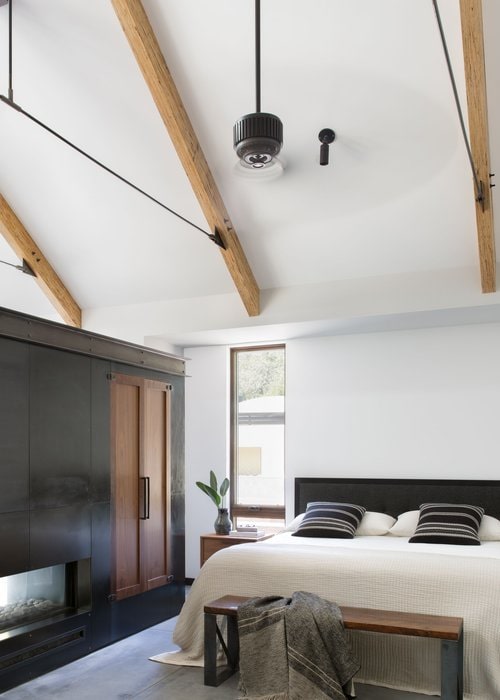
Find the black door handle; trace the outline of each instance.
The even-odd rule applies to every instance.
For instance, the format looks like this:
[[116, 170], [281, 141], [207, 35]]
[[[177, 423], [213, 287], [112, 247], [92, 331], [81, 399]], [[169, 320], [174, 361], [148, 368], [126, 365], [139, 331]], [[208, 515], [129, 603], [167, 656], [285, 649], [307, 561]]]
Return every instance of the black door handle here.
[[143, 486], [142, 493], [142, 514], [139, 519], [145, 520], [150, 518], [150, 477], [140, 477]]

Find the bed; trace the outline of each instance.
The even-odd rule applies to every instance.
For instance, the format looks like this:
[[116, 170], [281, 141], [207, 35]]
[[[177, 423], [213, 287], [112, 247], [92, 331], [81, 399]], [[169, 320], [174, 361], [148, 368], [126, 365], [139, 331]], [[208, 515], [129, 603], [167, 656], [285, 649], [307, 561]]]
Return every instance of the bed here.
[[[311, 538], [296, 537], [287, 531], [261, 543], [242, 544], [220, 551], [206, 562], [194, 584], [178, 619], [173, 638], [181, 651], [158, 655], [154, 660], [170, 663], [203, 665], [203, 604], [226, 594], [257, 596], [272, 594], [287, 596], [298, 590], [309, 591], [344, 605], [457, 616], [464, 618], [464, 697], [468, 700], [499, 700], [500, 690], [500, 540], [482, 541], [478, 547], [436, 544], [408, 544], [408, 538], [389, 535], [357, 536], [353, 539]], [[480, 481], [363, 479], [317, 479], [308, 477], [295, 480], [295, 515], [303, 513], [310, 501], [330, 501], [356, 503], [371, 511], [394, 516], [417, 509], [424, 502], [466, 503], [483, 507], [487, 515], [500, 520], [500, 481]], [[367, 683], [432, 695], [439, 695], [439, 642], [434, 640], [376, 635], [366, 632], [351, 632], [351, 642], [362, 666], [356, 679]]]

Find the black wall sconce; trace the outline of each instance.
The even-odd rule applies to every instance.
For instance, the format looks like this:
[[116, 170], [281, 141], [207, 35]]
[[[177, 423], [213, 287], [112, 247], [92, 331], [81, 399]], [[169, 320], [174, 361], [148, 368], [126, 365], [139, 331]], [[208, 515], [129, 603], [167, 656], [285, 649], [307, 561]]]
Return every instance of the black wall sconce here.
[[334, 131], [329, 128], [323, 128], [319, 133], [318, 138], [321, 143], [320, 150], [320, 166], [328, 165], [329, 161], [329, 145], [334, 141], [336, 136]]

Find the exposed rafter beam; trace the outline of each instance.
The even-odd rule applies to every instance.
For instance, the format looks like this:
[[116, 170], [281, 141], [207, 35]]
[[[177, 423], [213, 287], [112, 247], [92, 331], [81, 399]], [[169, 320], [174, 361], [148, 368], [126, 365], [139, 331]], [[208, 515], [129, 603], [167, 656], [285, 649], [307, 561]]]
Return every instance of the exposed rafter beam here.
[[220, 248], [225, 262], [249, 316], [257, 316], [260, 311], [259, 289], [253, 274], [232, 224], [212, 174], [162, 53], [148, 18], [140, 0], [111, 0], [120, 22], [165, 125], [211, 230], [217, 228], [225, 244], [225, 249]]
[[460, 4], [467, 96], [470, 140], [472, 156], [477, 170], [478, 179], [484, 184], [484, 203], [476, 202], [476, 216], [482, 292], [496, 292], [496, 260], [492, 201], [490, 187], [490, 166], [487, 103], [482, 14], [482, 0], [460, 0]]
[[65, 286], [15, 213], [1, 194], [0, 196], [0, 232], [19, 258], [26, 261], [35, 274], [37, 282], [49, 300], [67, 324], [76, 327], [81, 327], [81, 310]]

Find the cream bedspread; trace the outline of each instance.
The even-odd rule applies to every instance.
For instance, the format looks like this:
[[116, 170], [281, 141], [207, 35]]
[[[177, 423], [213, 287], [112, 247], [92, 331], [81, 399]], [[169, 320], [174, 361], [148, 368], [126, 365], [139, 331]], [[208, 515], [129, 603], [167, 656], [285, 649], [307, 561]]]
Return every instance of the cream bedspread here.
[[[339, 604], [464, 617], [465, 680], [464, 687], [466, 700], [500, 700], [500, 542], [487, 542], [478, 547], [423, 545], [408, 544], [406, 538], [378, 537], [357, 537], [353, 540], [311, 540], [295, 538], [287, 532], [264, 542], [239, 545], [218, 552], [207, 561], [194, 583], [178, 619], [173, 639], [182, 650], [153, 657], [156, 661], [189, 665], [203, 665], [203, 604], [226, 594], [260, 596], [272, 594], [290, 597], [294, 591], [310, 591]], [[351, 641], [361, 663], [361, 670], [356, 679], [379, 685], [430, 694], [439, 694], [440, 664], [439, 641], [357, 632], [352, 632]]]

